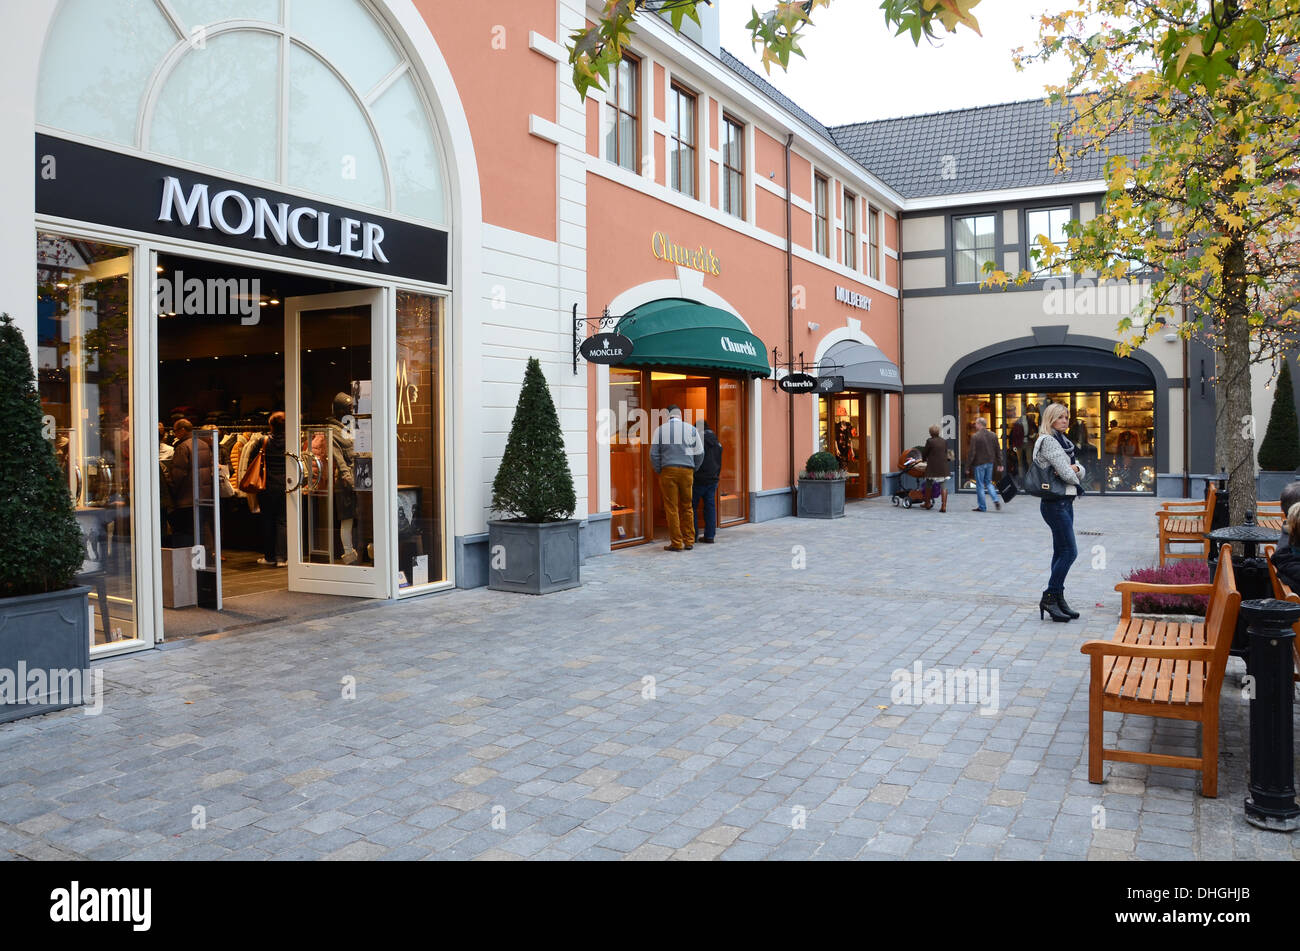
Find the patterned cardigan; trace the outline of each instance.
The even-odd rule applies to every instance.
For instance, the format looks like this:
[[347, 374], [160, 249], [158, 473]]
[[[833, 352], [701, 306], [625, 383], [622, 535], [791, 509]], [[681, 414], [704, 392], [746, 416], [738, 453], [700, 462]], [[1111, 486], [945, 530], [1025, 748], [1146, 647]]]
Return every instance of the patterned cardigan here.
[[1077, 494], [1076, 486], [1081, 485], [1080, 474], [1075, 471], [1067, 453], [1051, 432], [1039, 435], [1034, 450], [1033, 459], [1046, 465], [1050, 465], [1067, 485], [1067, 494], [1072, 495]]

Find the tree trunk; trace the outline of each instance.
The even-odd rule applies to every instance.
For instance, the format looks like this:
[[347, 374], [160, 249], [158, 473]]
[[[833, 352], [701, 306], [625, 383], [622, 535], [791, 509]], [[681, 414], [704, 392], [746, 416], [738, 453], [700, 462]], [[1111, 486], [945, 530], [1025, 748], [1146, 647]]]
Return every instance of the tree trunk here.
[[1247, 316], [1248, 304], [1245, 276], [1245, 242], [1238, 238], [1231, 241], [1223, 257], [1224, 311], [1221, 360], [1222, 368], [1216, 383], [1216, 398], [1222, 401], [1223, 412], [1217, 434], [1218, 448], [1229, 475], [1230, 511], [1231, 525], [1242, 525], [1246, 513], [1256, 510], [1256, 487], [1254, 461], [1257, 424], [1252, 414], [1250, 375], [1250, 328]]

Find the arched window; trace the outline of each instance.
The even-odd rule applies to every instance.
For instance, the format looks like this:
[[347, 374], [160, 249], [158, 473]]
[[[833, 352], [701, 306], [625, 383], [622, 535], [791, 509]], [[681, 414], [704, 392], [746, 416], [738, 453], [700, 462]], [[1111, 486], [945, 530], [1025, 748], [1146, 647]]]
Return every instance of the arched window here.
[[299, 189], [352, 205], [363, 205], [446, 226], [444, 167], [426, 103], [402, 47], [365, 0], [61, 0], [42, 59], [37, 107], [37, 123], [53, 132], [65, 131], [165, 159], [178, 159], [261, 182]]

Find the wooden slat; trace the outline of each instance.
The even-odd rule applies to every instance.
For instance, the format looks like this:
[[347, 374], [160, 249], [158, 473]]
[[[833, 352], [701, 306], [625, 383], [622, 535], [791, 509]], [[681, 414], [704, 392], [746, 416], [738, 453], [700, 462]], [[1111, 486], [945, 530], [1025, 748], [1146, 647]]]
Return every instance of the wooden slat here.
[[[1108, 671], [1108, 675], [1103, 685], [1103, 692], [1110, 694], [1119, 694], [1132, 659], [1128, 657], [1117, 657]], [[1125, 643], [1129, 643], [1133, 632], [1137, 631], [1143, 623], [1139, 620], [1130, 618], [1126, 622], [1122, 622], [1113, 639]]]
[[[1133, 658], [1133, 662], [1129, 667], [1120, 695], [1123, 696], [1134, 697], [1141, 680], [1142, 669], [1144, 665], [1142, 658]], [[1140, 640], [1134, 643], [1149, 643], [1154, 622], [1147, 619], [1141, 622]]]
[[[1157, 703], [1169, 703], [1175, 661], [1171, 658], [1165, 658], [1160, 661], [1157, 673], [1157, 679], [1153, 698]], [[1166, 644], [1177, 645], [1179, 641], [1179, 625], [1170, 625], [1166, 632]]]

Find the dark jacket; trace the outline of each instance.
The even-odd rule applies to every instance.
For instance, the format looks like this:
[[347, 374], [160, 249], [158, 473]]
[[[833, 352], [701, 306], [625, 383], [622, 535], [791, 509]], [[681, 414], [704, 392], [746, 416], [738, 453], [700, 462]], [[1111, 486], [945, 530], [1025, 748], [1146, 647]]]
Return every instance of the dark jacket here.
[[1280, 580], [1294, 591], [1300, 591], [1300, 550], [1293, 547], [1276, 550], [1270, 558]]
[[997, 463], [999, 458], [999, 449], [997, 437], [989, 429], [982, 429], [973, 434], [970, 441], [969, 458], [969, 465], [973, 468], [983, 464]]
[[922, 456], [926, 466], [925, 478], [947, 478], [950, 474], [947, 443], [942, 437], [935, 436], [929, 438], [922, 449]]
[[286, 446], [285, 435], [273, 433], [269, 437], [262, 450], [265, 455], [266, 463], [266, 492], [286, 492]]
[[710, 482], [717, 481], [720, 477], [722, 462], [723, 448], [715, 432], [703, 424], [699, 430], [703, 440], [704, 447], [703, 458], [696, 472], [695, 478], [696, 482]]
[[[178, 507], [193, 507], [194, 501], [191, 466], [196, 441], [192, 435], [177, 446], [169, 465], [169, 484], [172, 490], [174, 504]], [[213, 462], [211, 443], [199, 438], [197, 445], [201, 498], [209, 502], [212, 498]]]

